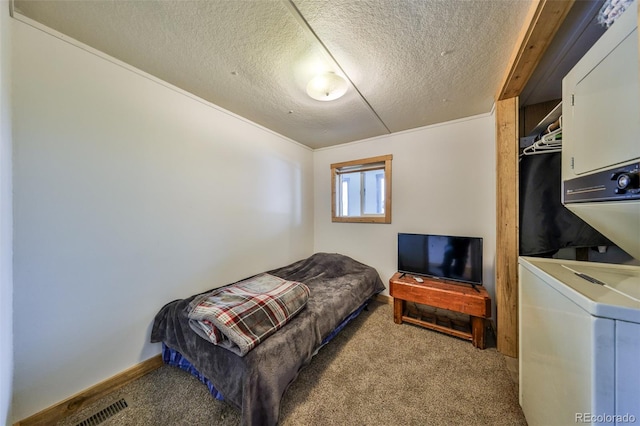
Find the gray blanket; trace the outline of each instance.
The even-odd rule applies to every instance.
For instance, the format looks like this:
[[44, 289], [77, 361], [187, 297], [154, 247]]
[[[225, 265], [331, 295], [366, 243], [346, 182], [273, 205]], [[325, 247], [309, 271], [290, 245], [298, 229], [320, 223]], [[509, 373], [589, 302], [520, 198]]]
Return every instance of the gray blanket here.
[[194, 297], [174, 301], [164, 306], [156, 316], [151, 335], [151, 342], [163, 342], [171, 348], [179, 352], [201, 373], [207, 377], [228, 402], [242, 409], [242, 425], [275, 425], [278, 421], [281, 399], [286, 389], [294, 380], [302, 368], [309, 363], [324, 339], [351, 313], [373, 296], [385, 289], [376, 269], [339, 254], [317, 253], [308, 258], [268, 272], [283, 279], [302, 282], [308, 286], [310, 294], [306, 307], [290, 322], [243, 357], [237, 355], [202, 338], [191, 330], [187, 313], [189, 304]]

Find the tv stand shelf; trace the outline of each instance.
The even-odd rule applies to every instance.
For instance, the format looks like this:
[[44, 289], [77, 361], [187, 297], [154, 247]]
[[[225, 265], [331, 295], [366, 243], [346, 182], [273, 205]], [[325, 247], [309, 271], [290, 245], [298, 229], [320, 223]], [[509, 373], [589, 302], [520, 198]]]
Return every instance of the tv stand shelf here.
[[[472, 341], [474, 347], [482, 349], [486, 347], [484, 335], [485, 320], [491, 316], [491, 300], [484, 287], [478, 285], [475, 289], [468, 285], [456, 283], [444, 280], [422, 277], [423, 283], [415, 281], [412, 275], [397, 273], [390, 280], [390, 294], [394, 299], [394, 322], [398, 324], [405, 322], [441, 332]], [[443, 315], [422, 312], [407, 306], [406, 302], [413, 302], [445, 310]], [[460, 314], [469, 316], [468, 323], [460, 319]]]

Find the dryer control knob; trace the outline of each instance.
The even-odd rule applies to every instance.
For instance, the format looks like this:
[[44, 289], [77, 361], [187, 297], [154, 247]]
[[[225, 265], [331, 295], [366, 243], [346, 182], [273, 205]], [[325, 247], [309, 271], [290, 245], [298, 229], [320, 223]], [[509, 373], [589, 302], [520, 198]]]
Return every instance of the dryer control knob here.
[[617, 178], [617, 188], [623, 190], [638, 188], [638, 174], [634, 173], [621, 173]]

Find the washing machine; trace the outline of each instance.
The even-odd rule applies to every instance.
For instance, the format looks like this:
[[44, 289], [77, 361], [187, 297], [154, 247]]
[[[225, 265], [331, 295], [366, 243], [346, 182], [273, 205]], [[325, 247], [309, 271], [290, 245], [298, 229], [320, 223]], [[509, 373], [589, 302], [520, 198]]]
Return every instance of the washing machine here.
[[542, 426], [583, 424], [608, 425], [640, 423], [640, 267], [635, 266], [528, 257], [520, 257], [519, 262], [519, 392], [520, 402], [529, 426]]

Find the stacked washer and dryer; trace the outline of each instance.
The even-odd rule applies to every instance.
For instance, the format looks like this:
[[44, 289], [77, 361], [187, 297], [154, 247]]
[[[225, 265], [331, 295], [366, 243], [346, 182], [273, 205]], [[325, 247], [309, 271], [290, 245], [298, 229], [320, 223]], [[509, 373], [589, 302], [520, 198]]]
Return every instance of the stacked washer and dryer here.
[[[529, 425], [614, 424], [640, 423], [640, 266], [521, 257], [519, 261], [519, 350], [520, 402]], [[563, 80], [562, 192], [564, 205], [636, 259], [640, 259], [640, 78], [638, 63], [637, 1], [634, 1]]]

